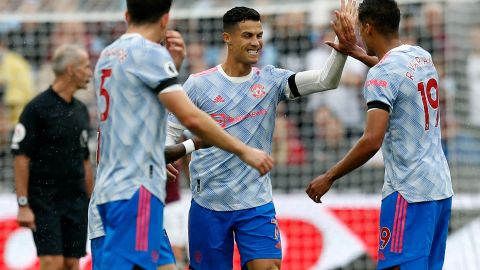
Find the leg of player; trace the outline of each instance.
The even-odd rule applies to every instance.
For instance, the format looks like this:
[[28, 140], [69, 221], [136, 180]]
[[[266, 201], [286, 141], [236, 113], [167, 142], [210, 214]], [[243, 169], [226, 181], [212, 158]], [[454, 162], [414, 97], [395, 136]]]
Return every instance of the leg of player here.
[[64, 270], [79, 270], [79, 259], [77, 258], [73, 258], [65, 257], [64, 262]]
[[39, 256], [40, 264], [40, 270], [55, 270], [62, 269], [64, 264], [64, 257], [60, 255], [55, 255], [57, 256]]
[[177, 270], [176, 266], [174, 265], [176, 264], [167, 264], [169, 265], [165, 265], [157, 267], [157, 270]]
[[281, 259], [256, 259], [246, 263], [248, 270], [280, 270], [281, 263]]
[[235, 240], [237, 244], [240, 255], [242, 268], [244, 270], [279, 270], [281, 266], [282, 251], [281, 248], [281, 238], [276, 217], [276, 214], [273, 202], [250, 209], [240, 210], [234, 226], [235, 228]]

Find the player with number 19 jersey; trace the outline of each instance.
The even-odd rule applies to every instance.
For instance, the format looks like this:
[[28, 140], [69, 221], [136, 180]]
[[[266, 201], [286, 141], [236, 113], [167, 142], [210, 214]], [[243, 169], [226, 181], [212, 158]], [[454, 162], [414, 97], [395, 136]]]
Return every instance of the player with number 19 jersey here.
[[453, 193], [449, 168], [441, 146], [441, 140], [438, 75], [429, 53], [417, 46], [403, 45], [393, 49], [375, 66], [369, 70], [364, 89], [364, 96], [370, 109], [377, 107], [377, 104], [384, 104], [389, 107], [390, 115], [390, 123], [385, 135], [382, 149], [385, 165], [385, 180], [382, 193], [383, 198], [397, 191], [410, 203], [439, 200], [451, 197]]
[[89, 213], [89, 238], [96, 238], [104, 234], [96, 206], [114, 201], [130, 199], [141, 186], [163, 203], [165, 196], [166, 171], [164, 155], [164, 144], [166, 136], [166, 127], [167, 117], [166, 110], [157, 97], [158, 92], [164, 93], [170, 91], [183, 89], [176, 81], [177, 72], [170, 55], [165, 47], [147, 40], [138, 34], [125, 34], [120, 38], [102, 51], [95, 70], [95, 86], [97, 97], [97, 103], [100, 116], [97, 155], [97, 171], [95, 187]]

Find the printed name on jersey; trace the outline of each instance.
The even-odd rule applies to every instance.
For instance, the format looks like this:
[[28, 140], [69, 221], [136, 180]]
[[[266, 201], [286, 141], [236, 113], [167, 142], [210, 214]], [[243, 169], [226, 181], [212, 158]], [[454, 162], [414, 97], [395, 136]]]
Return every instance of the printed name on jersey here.
[[15, 128], [13, 136], [12, 141], [13, 144], [17, 144], [21, 142], [26, 136], [26, 130], [24, 125], [20, 123], [18, 123]]
[[122, 63], [126, 60], [128, 55], [126, 51], [122, 48], [112, 48], [104, 51], [101, 55], [101, 57], [115, 57]]
[[388, 82], [384, 80], [370, 79], [372, 80], [368, 80], [365, 84], [366, 87], [368, 87], [373, 85], [374, 86], [382, 87], [386, 88], [388, 86]]
[[415, 77], [414, 74], [419, 67], [430, 66], [434, 66], [433, 62], [431, 58], [423, 57], [415, 57], [413, 61], [412, 61], [408, 64], [408, 68], [413, 72], [407, 71], [405, 75], [408, 79], [409, 79], [413, 81]]
[[250, 89], [250, 93], [251, 93], [253, 97], [257, 98], [261, 98], [265, 96], [266, 94], [265, 87], [263, 85], [259, 84], [254, 84]]
[[169, 76], [174, 77], [178, 76], [178, 73], [175, 66], [173, 62], [169, 61], [165, 63], [164, 68], [165, 71]]

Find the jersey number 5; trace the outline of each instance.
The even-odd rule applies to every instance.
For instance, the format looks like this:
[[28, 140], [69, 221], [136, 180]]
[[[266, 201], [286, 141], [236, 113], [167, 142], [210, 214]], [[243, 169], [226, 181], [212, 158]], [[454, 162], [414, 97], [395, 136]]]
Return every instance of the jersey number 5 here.
[[[425, 115], [425, 130], [429, 130], [430, 126], [429, 113], [429, 108], [428, 103], [432, 108], [432, 109], [436, 110], [436, 120], [435, 127], [438, 127], [439, 119], [439, 97], [438, 84], [436, 80], [432, 78], [428, 80], [425, 90], [425, 86], [424, 82], [422, 82], [418, 83], [418, 91], [420, 92], [422, 99], [423, 106]], [[432, 88], [434, 89], [435, 93], [435, 100], [432, 96]]]
[[105, 80], [110, 77], [111, 77], [112, 73], [112, 70], [110, 69], [103, 69], [102, 72], [100, 87], [100, 96], [103, 96], [105, 99], [105, 105], [106, 103], [105, 109], [100, 115], [100, 121], [106, 121], [108, 117], [110, 104], [110, 98], [109, 94], [107, 90], [104, 86]]

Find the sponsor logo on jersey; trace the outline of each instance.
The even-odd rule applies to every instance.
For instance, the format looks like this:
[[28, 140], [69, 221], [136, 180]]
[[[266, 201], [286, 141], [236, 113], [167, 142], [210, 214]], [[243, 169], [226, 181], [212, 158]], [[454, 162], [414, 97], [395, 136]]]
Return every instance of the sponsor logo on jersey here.
[[262, 110], [251, 112], [247, 114], [233, 117], [231, 116], [227, 116], [227, 115], [223, 113], [219, 113], [211, 114], [209, 115], [223, 128], [225, 128], [227, 124], [232, 124], [237, 123], [245, 119], [252, 118], [260, 116], [265, 115], [269, 112], [267, 111], [269, 110], [263, 109]]
[[373, 86], [371, 85], [375, 86], [382, 87], [386, 88], [388, 86], [388, 82], [384, 80], [371, 79], [373, 80], [368, 80], [365, 85], [366, 87]]
[[217, 96], [213, 99], [214, 103], [221, 103], [225, 102], [224, 98], [221, 96], [219, 95]]
[[259, 84], [254, 84], [250, 89], [250, 93], [251, 93], [253, 97], [257, 98], [261, 98], [265, 96], [266, 94], [265, 87], [263, 85]]
[[223, 128], [227, 127], [226, 126], [226, 114], [222, 113], [223, 114], [211, 114], [211, 117]]

